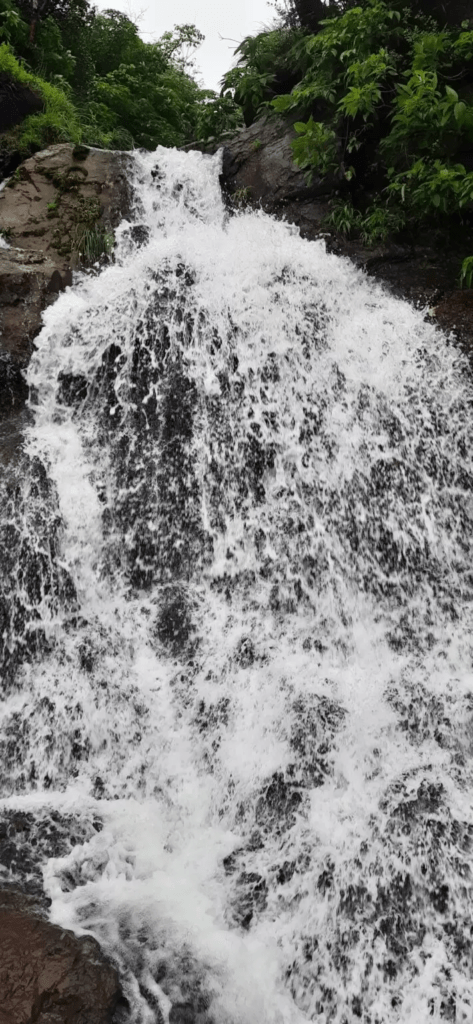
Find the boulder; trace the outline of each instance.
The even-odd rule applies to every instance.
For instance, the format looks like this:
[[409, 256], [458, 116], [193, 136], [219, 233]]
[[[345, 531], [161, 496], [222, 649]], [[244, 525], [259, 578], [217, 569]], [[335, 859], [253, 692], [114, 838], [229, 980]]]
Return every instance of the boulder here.
[[290, 143], [298, 136], [291, 124], [281, 119], [268, 117], [259, 119], [248, 128], [242, 130], [226, 143], [223, 150], [222, 184], [228, 196], [247, 199], [252, 203], [260, 205], [269, 212], [278, 212], [293, 203], [316, 199], [322, 196], [329, 196], [342, 185], [342, 175], [314, 178], [309, 186], [306, 173], [294, 165]]
[[43, 311], [71, 281], [74, 268], [101, 257], [112, 244], [113, 230], [129, 212], [131, 197], [128, 173], [131, 159], [130, 154], [75, 147], [70, 144], [60, 144], [35, 154], [18, 168], [0, 192], [0, 230], [9, 247], [0, 249], [0, 462], [7, 463], [15, 453], [21, 436], [27, 390], [23, 374], [34, 348], [34, 339], [41, 328]]
[[132, 159], [130, 154], [79, 147], [64, 142], [37, 153], [22, 164], [11, 177], [0, 194], [0, 230], [12, 246], [48, 255], [55, 263], [60, 272], [72, 264], [79, 265], [79, 258], [85, 242], [84, 233], [112, 231], [129, 210], [130, 188], [127, 174]]
[[79, 937], [43, 919], [34, 898], [10, 890], [0, 890], [0, 1024], [67, 1024], [111, 1024], [113, 1014], [121, 998], [117, 972], [104, 958], [96, 941], [90, 936]]

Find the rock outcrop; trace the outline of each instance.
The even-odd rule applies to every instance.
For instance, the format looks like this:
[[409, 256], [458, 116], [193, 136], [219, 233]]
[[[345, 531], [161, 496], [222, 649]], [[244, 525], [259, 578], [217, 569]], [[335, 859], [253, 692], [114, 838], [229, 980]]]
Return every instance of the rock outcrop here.
[[[113, 230], [130, 209], [129, 158], [128, 154], [74, 148], [65, 144], [40, 152], [21, 165], [0, 193], [0, 230], [9, 247], [0, 247], [0, 462], [14, 464], [27, 416], [26, 402], [28, 391], [24, 375], [42, 322], [42, 312], [71, 281], [74, 268], [83, 263], [81, 249], [92, 263], [113, 242]], [[40, 849], [46, 842], [45, 855], [61, 849], [53, 827], [36, 835], [34, 823], [27, 814], [22, 820], [0, 822], [0, 867], [6, 888], [0, 890], [0, 1024], [109, 1024], [121, 997], [117, 972], [104, 958], [96, 941], [89, 937], [80, 938], [46, 921], [47, 903], [34, 870], [40, 864]], [[34, 836], [36, 859], [27, 853], [30, 833]]]
[[[298, 227], [303, 237], [312, 240], [323, 237], [330, 251], [349, 258], [370, 275], [380, 280], [396, 294], [422, 307], [429, 307], [441, 327], [454, 333], [473, 360], [473, 304], [458, 287], [459, 269], [467, 251], [453, 244], [447, 252], [444, 247], [440, 248], [433, 237], [421, 232], [415, 244], [400, 245], [389, 243], [374, 248], [365, 246], [359, 241], [349, 241], [328, 227], [327, 221], [333, 198], [338, 197], [347, 186], [339, 177], [315, 179], [309, 187], [305, 174], [293, 164], [291, 143], [296, 134], [292, 126], [278, 118], [267, 117], [259, 120], [224, 143], [221, 181], [224, 192], [232, 206], [256, 206]], [[208, 152], [215, 151], [216, 146], [203, 147]]]
[[308, 186], [305, 173], [293, 163], [290, 143], [297, 137], [292, 125], [274, 117], [259, 120], [226, 143], [223, 153], [222, 178], [227, 194], [232, 195], [245, 193], [251, 203], [260, 204], [269, 212], [279, 213], [293, 203], [312, 202], [319, 197], [332, 195], [342, 182], [339, 176], [316, 179]]
[[79, 937], [44, 920], [33, 897], [4, 889], [0, 894], [0, 1024], [98, 1024], [110, 1024], [115, 1009], [120, 1000], [120, 991], [117, 972], [104, 958], [96, 941], [90, 936]]
[[34, 347], [34, 339], [41, 327], [42, 312], [72, 280], [73, 269], [83, 262], [92, 262], [111, 247], [113, 230], [127, 213], [130, 205], [130, 190], [128, 174], [130, 155], [123, 153], [95, 150], [62, 144], [36, 154], [21, 165], [0, 192], [0, 231], [10, 248], [0, 248], [0, 461], [8, 461], [15, 452], [24, 418], [24, 408], [27, 391], [23, 375]]

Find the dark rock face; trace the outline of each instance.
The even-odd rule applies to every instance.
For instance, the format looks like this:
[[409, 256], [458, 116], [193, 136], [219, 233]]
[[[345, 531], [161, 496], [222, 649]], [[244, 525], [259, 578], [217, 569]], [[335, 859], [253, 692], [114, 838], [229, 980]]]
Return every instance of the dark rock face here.
[[39, 112], [43, 109], [43, 102], [40, 96], [29, 87], [16, 82], [3, 72], [0, 76], [0, 134], [6, 131], [29, 115]]
[[0, 891], [0, 1024], [80, 1024], [109, 1024], [120, 997], [117, 973], [113, 967], [105, 961], [95, 940], [89, 936], [79, 937], [42, 919], [34, 899], [16, 892]]
[[[43, 99], [28, 86], [16, 82], [3, 71], [0, 75], [0, 135], [22, 121], [25, 117], [43, 111]], [[20, 159], [18, 154], [0, 148], [0, 178], [14, 170]]]
[[385, 244], [370, 249], [358, 241], [349, 241], [326, 227], [331, 201], [345, 187], [339, 177], [316, 180], [307, 186], [305, 174], [294, 165], [290, 145], [296, 133], [290, 124], [285, 124], [279, 119], [263, 118], [225, 142], [221, 174], [222, 187], [231, 207], [256, 206], [298, 227], [303, 237], [312, 240], [323, 238], [329, 251], [350, 258], [355, 264], [380, 281], [396, 294], [420, 306], [428, 307], [441, 327], [448, 332], [452, 331], [467, 352], [473, 354], [473, 306], [467, 294], [458, 289], [459, 269], [462, 261], [469, 253], [454, 245], [447, 251], [439, 247], [434, 238], [420, 235], [418, 243], [409, 245]]
[[33, 340], [40, 327], [42, 310], [58, 295], [49, 288], [54, 275], [61, 280], [61, 288], [72, 281], [71, 272], [64, 269], [61, 276], [52, 258], [39, 252], [0, 248], [0, 461], [7, 464], [17, 451], [25, 419], [25, 404], [28, 394], [24, 373], [33, 350]]
[[340, 178], [315, 179], [308, 187], [305, 174], [293, 162], [290, 144], [297, 135], [292, 125], [275, 118], [259, 119], [250, 127], [238, 133], [223, 149], [222, 184], [227, 195], [239, 197], [243, 192], [248, 202], [260, 204], [269, 212], [278, 212], [292, 202], [297, 202], [331, 194], [340, 184]]
[[[7, 73], [3, 72], [0, 76], [0, 136], [22, 121], [25, 117], [43, 111], [43, 99], [29, 87], [13, 80]], [[15, 170], [22, 158], [18, 152], [0, 146], [0, 180]]]

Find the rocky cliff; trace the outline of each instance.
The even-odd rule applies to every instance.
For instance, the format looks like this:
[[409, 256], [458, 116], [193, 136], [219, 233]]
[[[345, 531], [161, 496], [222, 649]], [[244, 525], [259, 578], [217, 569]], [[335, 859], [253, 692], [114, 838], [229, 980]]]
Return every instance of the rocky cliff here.
[[[2, 243], [0, 250], [0, 463], [14, 465], [27, 417], [28, 390], [24, 376], [40, 326], [43, 311], [72, 282], [73, 269], [99, 258], [118, 223], [129, 209], [129, 191], [126, 154], [80, 149], [64, 144], [39, 153], [21, 165], [0, 192], [0, 227]], [[0, 819], [0, 908], [0, 1024], [109, 1024], [121, 997], [116, 971], [104, 958], [97, 943], [90, 937], [80, 938], [49, 923], [40, 880], [33, 877], [40, 870], [44, 835], [36, 836], [34, 823], [26, 815]], [[48, 856], [62, 852], [57, 836], [47, 829]]]

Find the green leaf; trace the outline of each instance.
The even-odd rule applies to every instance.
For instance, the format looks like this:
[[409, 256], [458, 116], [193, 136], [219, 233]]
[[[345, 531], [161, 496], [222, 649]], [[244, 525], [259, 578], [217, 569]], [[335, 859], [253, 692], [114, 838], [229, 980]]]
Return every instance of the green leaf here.
[[458, 94], [454, 89], [447, 85], [445, 90], [447, 95], [452, 102], [458, 103]]
[[454, 111], [454, 115], [457, 122], [461, 121], [466, 110], [466, 104], [462, 101], [455, 103]]

